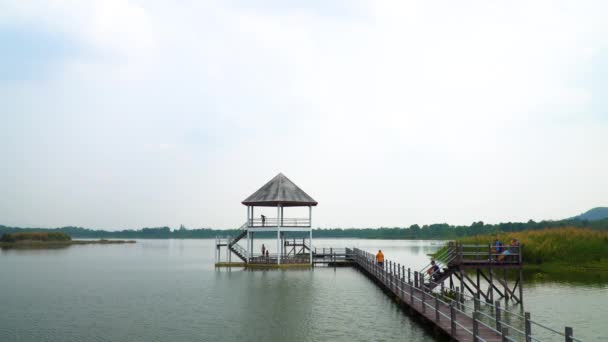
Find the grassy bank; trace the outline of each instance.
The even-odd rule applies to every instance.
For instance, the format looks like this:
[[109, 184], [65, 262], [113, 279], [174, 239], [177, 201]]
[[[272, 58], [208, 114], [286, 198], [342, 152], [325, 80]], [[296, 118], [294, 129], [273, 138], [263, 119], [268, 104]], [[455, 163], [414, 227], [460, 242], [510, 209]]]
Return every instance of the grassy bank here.
[[0, 242], [5, 243], [16, 243], [24, 241], [52, 242], [60, 242], [71, 241], [71, 237], [67, 234], [63, 232], [25, 232], [7, 233], [3, 234], [0, 238]]
[[68, 234], [61, 232], [20, 232], [16, 233], [5, 233], [0, 238], [0, 248], [60, 248], [75, 245], [100, 244], [110, 244], [131, 243], [135, 243], [135, 241], [129, 240], [107, 240], [103, 239], [99, 240], [72, 240]]
[[483, 235], [463, 238], [458, 240], [466, 244], [490, 244], [497, 236], [503, 243], [507, 243], [513, 238], [518, 239], [523, 246], [523, 261], [527, 269], [548, 273], [575, 272], [595, 272], [608, 273], [608, 232], [577, 228], [557, 228], [532, 231], [505, 233], [501, 233], [490, 235]]

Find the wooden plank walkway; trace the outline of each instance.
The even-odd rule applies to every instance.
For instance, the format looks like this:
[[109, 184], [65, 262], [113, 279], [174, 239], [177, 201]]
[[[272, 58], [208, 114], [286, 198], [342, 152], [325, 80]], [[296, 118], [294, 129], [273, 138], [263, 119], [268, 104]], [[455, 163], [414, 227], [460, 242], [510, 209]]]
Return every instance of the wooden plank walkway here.
[[369, 277], [386, 290], [396, 297], [404, 304], [441, 330], [446, 335], [456, 341], [476, 341], [495, 342], [511, 340], [505, 335], [479, 321], [474, 319], [464, 312], [459, 310], [454, 302], [448, 303], [437, 296], [425, 292], [421, 287], [417, 287], [412, 283], [407, 282], [403, 273], [396, 274], [391, 273], [385, 268], [378, 266], [373, 255], [358, 249], [352, 250], [353, 262]]

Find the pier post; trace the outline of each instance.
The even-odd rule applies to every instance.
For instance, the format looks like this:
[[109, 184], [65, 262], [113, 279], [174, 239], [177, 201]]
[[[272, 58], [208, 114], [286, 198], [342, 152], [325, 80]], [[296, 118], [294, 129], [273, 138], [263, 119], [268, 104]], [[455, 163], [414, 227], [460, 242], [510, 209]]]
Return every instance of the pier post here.
[[394, 288], [393, 288], [394, 270], [394, 263], [391, 261], [389, 261], [389, 288], [392, 292]]
[[495, 302], [495, 318], [496, 330], [501, 331], [501, 316], [500, 301], [498, 300], [496, 301]]
[[478, 298], [480, 298], [481, 287], [480, 286], [480, 271], [477, 267], [476, 272], [476, 287]]
[[391, 267], [390, 261], [386, 261], [386, 280], [385, 284], [389, 289], [389, 290], [391, 289], [390, 282], [390, 265]]
[[522, 268], [523, 262], [523, 245], [520, 244], [518, 253], [519, 253], [518, 259], [519, 265], [519, 300], [523, 308], [523, 280], [524, 282], [523, 276], [523, 272]]
[[408, 268], [408, 273], [407, 271], [408, 277], [408, 283], [411, 283], [411, 270], [412, 269]]
[[[459, 267], [460, 281], [460, 286], [461, 292], [463, 295], [464, 291], [464, 277], [462, 268]], [[461, 296], [461, 300], [463, 297], [465, 296]]]
[[531, 334], [531, 327], [530, 314], [529, 312], [525, 312], [524, 315], [525, 319], [525, 323], [524, 327], [525, 331], [525, 342], [530, 342], [532, 341]]
[[440, 320], [439, 303], [439, 295], [435, 293], [434, 297], [435, 301], [435, 318], [436, 322], [439, 322]]
[[508, 342], [511, 340], [508, 337], [509, 333], [509, 329], [507, 327], [503, 327], [501, 331], [502, 333], [502, 341], [504, 342]]
[[505, 301], [505, 306], [507, 306], [509, 297], [509, 292], [507, 280], [506, 269], [503, 269], [503, 286]]
[[573, 328], [571, 327], [565, 327], [565, 342], [573, 342]]
[[413, 291], [414, 289], [412, 285], [412, 284], [411, 280], [408, 284], [409, 284], [410, 298], [410, 304], [413, 308], [414, 302], [414, 297], [413, 295], [414, 291]]
[[375, 274], [376, 278], [376, 279], [380, 279], [379, 267], [375, 261], [376, 260], [370, 260], [370, 264], [374, 274]]
[[397, 268], [397, 263], [394, 263], [393, 266], [394, 271], [392, 275], [393, 284], [394, 288], [394, 293], [397, 294], [398, 294], [398, 279], [397, 272], [398, 266]]
[[397, 276], [400, 280], [401, 278], [401, 265], [399, 264], [397, 264]]
[[478, 342], [479, 341], [478, 337], [479, 333], [479, 324], [480, 314], [477, 310], [473, 312], [473, 340], [474, 342]]
[[399, 268], [397, 263], [395, 263], [395, 272], [393, 277], [394, 287], [394, 292], [398, 297], [398, 293], [399, 281], [398, 272]]
[[394, 270], [393, 275], [394, 293], [398, 295], [398, 265], [399, 264], [395, 263], [393, 265]]
[[[520, 303], [522, 306], [523, 308], [523, 271], [520, 263], [519, 274], [519, 299]], [[521, 259], [521, 256], [520, 257]]]
[[382, 263], [384, 264], [380, 267], [381, 276], [380, 280], [381, 279], [382, 284], [385, 284], [386, 282], [386, 263]]
[[421, 294], [421, 298], [422, 312], [425, 313], [426, 311], [426, 303], [425, 305], [426, 299], [426, 295], [424, 287], [424, 274], [420, 273]]
[[455, 312], [454, 301], [451, 301], [450, 304], [450, 308], [451, 332], [451, 336], [455, 336], [456, 334], [456, 323], [455, 318], [456, 314]]
[[489, 286], [490, 302], [494, 302], [494, 297], [493, 295], [494, 291], [493, 276], [493, 272], [490, 264], [489, 276], [490, 282], [489, 281]]
[[388, 278], [389, 284], [389, 289], [393, 290], [392, 285], [393, 287], [394, 275], [393, 270], [394, 264], [392, 261], [389, 266], [389, 272], [388, 270], [389, 280]]
[[454, 301], [456, 301], [456, 305], [460, 310], [460, 289], [459, 287], [455, 287], [455, 291], [454, 293], [455, 297]]
[[419, 284], [419, 280], [418, 271], [415, 271], [414, 274], [415, 288], [418, 288], [419, 287], [418, 282]]
[[[465, 295], [464, 290], [465, 290], [464, 286], [461, 286], [460, 291], [460, 299], [462, 306], [463, 307], [464, 307], [465, 299]], [[461, 285], [465, 285], [462, 283], [461, 281]]]

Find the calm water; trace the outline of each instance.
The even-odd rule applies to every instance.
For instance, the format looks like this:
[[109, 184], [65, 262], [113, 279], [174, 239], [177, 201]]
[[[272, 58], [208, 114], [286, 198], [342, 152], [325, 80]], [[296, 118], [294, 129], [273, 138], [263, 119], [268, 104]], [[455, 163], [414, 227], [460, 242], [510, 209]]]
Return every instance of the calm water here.
[[[213, 267], [213, 240], [139, 240], [137, 244], [76, 246], [53, 250], [0, 250], [0, 341], [307, 341], [423, 341], [434, 340], [429, 332], [401, 311], [391, 300], [363, 275], [351, 268], [316, 268], [312, 270], [265, 271], [217, 270]], [[525, 287], [526, 309], [532, 311], [533, 318], [543, 321], [557, 321], [553, 326], [561, 330], [565, 324], [573, 325], [576, 336], [592, 341], [608, 335], [605, 315], [608, 311], [608, 286], [600, 284], [535, 283]], [[346, 240], [316, 240], [316, 247], [338, 247], [351, 246], [373, 251], [382, 248], [388, 258], [417, 268], [428, 263], [427, 255], [441, 246], [436, 242], [413, 241]], [[272, 249], [274, 241], [258, 241], [257, 249], [263, 242]]]

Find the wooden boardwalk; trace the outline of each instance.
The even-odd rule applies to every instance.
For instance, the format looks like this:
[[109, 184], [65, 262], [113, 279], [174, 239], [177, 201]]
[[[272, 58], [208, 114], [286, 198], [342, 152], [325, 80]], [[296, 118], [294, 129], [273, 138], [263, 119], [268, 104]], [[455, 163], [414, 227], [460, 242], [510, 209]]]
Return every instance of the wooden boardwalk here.
[[[491, 309], [489, 313], [480, 309], [482, 302], [479, 295], [472, 297], [474, 308], [465, 305], [465, 296], [461, 293], [455, 292], [456, 299], [447, 298], [443, 293], [432, 292], [430, 283], [425, 282], [424, 273], [414, 272], [414, 278], [419, 277], [419, 279], [412, 279], [412, 273], [403, 266], [386, 260], [383, 266], [378, 265], [373, 254], [355, 248], [346, 250], [346, 254], [350, 256], [354, 265], [378, 285], [402, 304], [421, 317], [444, 335], [455, 341], [474, 341], [489, 342], [508, 341], [513, 342], [522, 341], [527, 342], [552, 341], [581, 342], [580, 338], [575, 338], [571, 327], [566, 327], [560, 332], [530, 319], [530, 313], [526, 312], [524, 316], [501, 308], [500, 301], [482, 304]], [[513, 317], [518, 316], [522, 319], [523, 326], [516, 326], [505, 316]]]
[[416, 287], [415, 283], [406, 279], [405, 273], [400, 270], [396, 272], [391, 272], [386, 268], [378, 266], [373, 255], [355, 248], [352, 253], [354, 263], [368, 276], [402, 303], [434, 325], [447, 336], [456, 341], [484, 341], [488, 342], [513, 340], [508, 337], [508, 328], [501, 331], [487, 325], [479, 320], [475, 320], [465, 312], [460, 310], [455, 302], [448, 303], [437, 294], [431, 294], [424, 290], [424, 285]]

